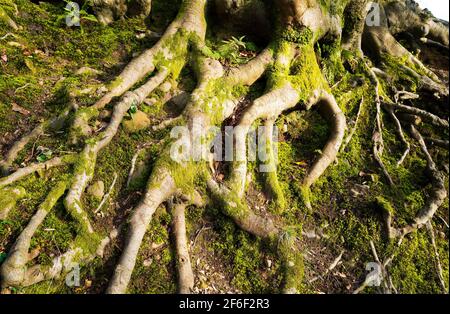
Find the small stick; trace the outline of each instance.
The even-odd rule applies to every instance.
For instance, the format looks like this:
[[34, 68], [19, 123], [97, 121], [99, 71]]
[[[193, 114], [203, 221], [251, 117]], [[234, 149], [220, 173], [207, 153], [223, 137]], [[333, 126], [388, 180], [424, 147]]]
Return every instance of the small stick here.
[[116, 183], [117, 179], [117, 173], [114, 173], [114, 178], [107, 194], [105, 194], [101, 202], [97, 208], [94, 212], [96, 215], [100, 210], [101, 208], [109, 198], [112, 190], [114, 187]]

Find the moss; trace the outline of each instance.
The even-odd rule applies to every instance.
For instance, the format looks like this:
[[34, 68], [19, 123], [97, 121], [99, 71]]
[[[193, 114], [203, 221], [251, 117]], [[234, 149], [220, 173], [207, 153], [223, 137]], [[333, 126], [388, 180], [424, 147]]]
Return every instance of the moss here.
[[293, 61], [292, 70], [291, 68], [292, 77], [291, 81], [293, 85], [300, 93], [300, 97], [301, 101], [306, 101], [308, 97], [310, 97], [314, 90], [324, 90], [329, 91], [328, 84], [323, 76], [317, 61], [315, 52], [313, 46], [309, 45], [301, 46], [301, 50], [297, 59]]
[[322, 70], [323, 74], [329, 83], [330, 85], [334, 85], [343, 76], [346, 71], [342, 62], [342, 58], [341, 53], [342, 49], [339, 41], [335, 41], [331, 43], [325, 43], [319, 46], [320, 48], [321, 60]]
[[301, 252], [295, 247], [294, 240], [299, 235], [293, 234], [287, 229], [281, 237], [278, 244], [278, 253], [282, 261], [282, 267], [284, 271], [284, 287], [287, 289], [294, 289], [298, 292], [302, 292], [303, 288], [302, 282], [304, 274], [304, 269], [303, 256]]
[[394, 284], [401, 293], [408, 294], [415, 294], [424, 292], [429, 293], [441, 293], [442, 291], [436, 279], [436, 273], [434, 261], [429, 258], [434, 255], [431, 244], [426, 233], [417, 232], [413, 234], [409, 240], [404, 242], [389, 270], [391, 276]]
[[[224, 256], [226, 266], [230, 273], [232, 286], [244, 293], [264, 293], [273, 292], [274, 288], [281, 286], [282, 275], [280, 272], [280, 263], [278, 262], [275, 254], [271, 253], [269, 243], [256, 238], [241, 230], [231, 221], [227, 218], [221, 215], [217, 209], [213, 208], [208, 208], [209, 214], [215, 217], [214, 221], [219, 237], [216, 241], [212, 242], [208, 250]], [[271, 268], [267, 270], [266, 261], [268, 258], [274, 262]], [[261, 272], [265, 273], [264, 277], [260, 276]]]
[[306, 27], [299, 29], [292, 27], [288, 27], [282, 32], [281, 37], [283, 40], [300, 45], [306, 45], [310, 44], [312, 40], [314, 35], [312, 30]]
[[26, 190], [22, 187], [18, 187], [14, 188], [6, 188], [0, 189], [1, 195], [3, 196], [0, 200], [0, 219], [6, 219], [7, 216], [11, 209], [13, 209], [17, 202], [17, 201], [26, 196]]
[[391, 215], [394, 215], [395, 213], [395, 211], [393, 207], [389, 201], [388, 201], [384, 198], [380, 196], [376, 198], [377, 203], [380, 208], [385, 211]]

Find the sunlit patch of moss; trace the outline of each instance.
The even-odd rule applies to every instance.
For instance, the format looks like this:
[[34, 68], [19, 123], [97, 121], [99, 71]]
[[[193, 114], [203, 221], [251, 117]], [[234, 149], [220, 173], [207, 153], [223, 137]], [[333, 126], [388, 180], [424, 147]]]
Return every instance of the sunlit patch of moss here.
[[[260, 293], [273, 292], [273, 288], [281, 286], [282, 276], [280, 269], [280, 263], [274, 262], [271, 269], [267, 270], [266, 262], [266, 258], [276, 261], [275, 255], [271, 254], [266, 242], [253, 237], [242, 231], [230, 220], [220, 215], [215, 209], [214, 217], [217, 217], [216, 222], [217, 229], [219, 233], [219, 240], [212, 243], [210, 250], [213, 252], [219, 252], [227, 257], [227, 263], [230, 268], [232, 277], [231, 284], [244, 293]], [[260, 271], [265, 271], [268, 278], [261, 278]], [[268, 256], [264, 256], [262, 252], [267, 252]]]

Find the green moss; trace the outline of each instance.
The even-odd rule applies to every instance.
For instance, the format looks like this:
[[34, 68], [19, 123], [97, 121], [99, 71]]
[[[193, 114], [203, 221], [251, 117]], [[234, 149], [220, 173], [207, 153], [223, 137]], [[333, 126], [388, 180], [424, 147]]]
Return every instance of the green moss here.
[[[282, 276], [280, 269], [280, 264], [277, 260], [276, 255], [272, 253], [268, 246], [268, 243], [249, 235], [248, 233], [242, 231], [231, 221], [227, 218], [221, 215], [217, 209], [210, 208], [210, 214], [215, 217], [214, 221], [219, 235], [217, 241], [212, 242], [210, 247], [207, 248], [211, 253], [223, 255], [228, 269], [231, 276], [231, 285], [244, 293], [264, 293], [273, 292], [275, 287], [281, 286]], [[271, 268], [267, 270], [266, 261], [268, 259], [272, 260], [273, 264]], [[264, 271], [266, 275], [264, 278], [259, 274]]]
[[380, 196], [376, 198], [376, 200], [379, 207], [391, 215], [393, 215], [395, 214], [395, 210], [389, 201], [388, 201], [384, 198]]
[[299, 29], [292, 27], [288, 27], [282, 32], [281, 37], [283, 40], [300, 45], [306, 45], [310, 44], [312, 40], [314, 35], [311, 29], [304, 27], [300, 29]]
[[11, 209], [13, 209], [17, 202], [17, 201], [26, 196], [26, 190], [22, 187], [17, 187], [15, 188], [6, 188], [0, 189], [1, 194], [3, 198], [0, 198], [0, 217], [5, 218], [7, 217], [7, 215]]

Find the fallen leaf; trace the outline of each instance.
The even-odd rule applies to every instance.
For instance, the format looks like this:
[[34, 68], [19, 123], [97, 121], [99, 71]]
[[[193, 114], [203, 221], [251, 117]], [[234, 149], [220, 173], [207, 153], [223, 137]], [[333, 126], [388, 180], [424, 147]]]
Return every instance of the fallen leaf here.
[[30, 115], [30, 111], [29, 111], [15, 103], [12, 103], [12, 110], [16, 112], [20, 113], [24, 115]]

